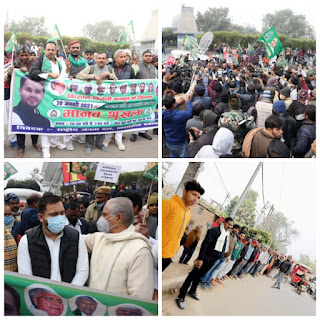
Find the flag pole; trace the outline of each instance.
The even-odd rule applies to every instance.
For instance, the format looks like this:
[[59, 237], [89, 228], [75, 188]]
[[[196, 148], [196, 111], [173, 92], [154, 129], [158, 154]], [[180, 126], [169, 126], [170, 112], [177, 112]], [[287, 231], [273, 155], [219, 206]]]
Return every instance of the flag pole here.
[[152, 188], [154, 181], [155, 180], [151, 180], [151, 183], [149, 191], [148, 198], [146, 206], [146, 209], [143, 216], [143, 220], [142, 223], [145, 224], [146, 220], [147, 211], [148, 209], [148, 205], [150, 200], [150, 196], [151, 194]]

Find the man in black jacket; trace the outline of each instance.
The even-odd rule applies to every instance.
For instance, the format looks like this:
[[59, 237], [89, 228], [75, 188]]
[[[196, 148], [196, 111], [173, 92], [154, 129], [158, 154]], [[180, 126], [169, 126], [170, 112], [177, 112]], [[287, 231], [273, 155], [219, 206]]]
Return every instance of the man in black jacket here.
[[283, 280], [283, 279], [285, 275], [289, 276], [290, 274], [292, 263], [291, 264], [292, 256], [288, 256], [287, 260], [283, 261], [280, 266], [279, 268], [279, 272], [278, 277], [276, 281], [273, 285], [272, 288], [275, 288], [280, 289], [280, 285]]
[[[189, 274], [180, 289], [180, 293], [176, 299], [177, 306], [181, 309], [185, 308], [184, 300], [186, 295], [187, 295], [196, 300], [200, 300], [196, 293], [196, 290], [201, 278], [207, 273], [217, 260], [221, 259], [226, 251], [228, 251], [229, 243], [229, 233], [233, 226], [233, 219], [229, 217], [225, 219], [224, 223], [217, 227], [209, 229], [205, 238], [201, 246], [198, 258], [195, 262], [195, 266]], [[190, 285], [192, 287], [189, 289]]]

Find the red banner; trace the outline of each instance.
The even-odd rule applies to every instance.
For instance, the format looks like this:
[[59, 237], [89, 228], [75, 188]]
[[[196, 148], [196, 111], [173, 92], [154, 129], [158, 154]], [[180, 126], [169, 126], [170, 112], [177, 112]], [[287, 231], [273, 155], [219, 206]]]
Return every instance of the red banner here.
[[209, 52], [209, 59], [212, 60], [213, 59], [212, 54], [213, 53]]
[[77, 174], [72, 172], [70, 172], [70, 162], [62, 162], [63, 180], [65, 186], [74, 185], [83, 184], [87, 182], [87, 178], [86, 174], [82, 174], [82, 173]]

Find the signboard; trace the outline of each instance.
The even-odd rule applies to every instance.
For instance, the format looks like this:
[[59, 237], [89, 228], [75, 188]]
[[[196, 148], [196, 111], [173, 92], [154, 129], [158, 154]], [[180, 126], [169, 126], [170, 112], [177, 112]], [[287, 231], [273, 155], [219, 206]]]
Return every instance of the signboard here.
[[81, 171], [81, 166], [83, 170], [85, 165], [85, 164], [81, 162], [71, 162], [73, 163], [67, 162], [62, 162], [63, 181], [65, 186], [73, 185], [84, 184], [87, 182], [87, 177], [85, 172], [88, 168], [85, 168], [84, 173], [78, 173], [70, 172], [70, 163], [73, 169], [74, 167], [73, 171], [76, 168], [80, 168], [78, 169], [82, 172], [84, 171]]
[[101, 134], [113, 132], [122, 132], [156, 128], [158, 124], [157, 116], [155, 115], [158, 103], [158, 88], [156, 79], [104, 81], [98, 86], [96, 81], [82, 81], [73, 79], [34, 81], [19, 70], [15, 69], [13, 76], [11, 96], [11, 109], [9, 121], [9, 132], [14, 133], [46, 135], [85, 134]]
[[118, 181], [119, 176], [121, 167], [120, 166], [112, 165], [101, 163], [99, 163], [96, 170], [95, 177], [94, 179], [100, 181], [110, 182], [113, 183], [117, 183]]
[[[69, 284], [69, 283], [54, 281], [44, 278], [24, 275], [14, 272], [4, 271], [4, 281], [6, 286], [4, 295], [6, 304], [12, 306], [10, 315], [35, 316], [119, 316], [127, 315], [142, 316], [155, 316], [158, 312], [158, 306], [155, 302], [143, 300], [129, 296], [122, 296], [107, 292]], [[20, 296], [20, 302], [18, 306], [12, 303], [16, 296]], [[38, 303], [40, 295], [46, 303]]]

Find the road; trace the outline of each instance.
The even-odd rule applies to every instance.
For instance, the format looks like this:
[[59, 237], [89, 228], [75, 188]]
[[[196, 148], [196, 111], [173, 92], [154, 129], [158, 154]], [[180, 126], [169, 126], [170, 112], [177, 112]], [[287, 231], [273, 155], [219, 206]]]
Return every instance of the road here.
[[192, 268], [192, 262], [194, 259], [189, 260], [189, 265], [182, 265], [177, 263], [177, 259], [182, 253], [181, 247], [178, 253], [173, 260], [174, 261], [163, 273], [163, 287], [165, 291], [163, 294], [162, 313], [165, 316], [188, 316], [192, 315], [205, 316], [316, 316], [316, 301], [308, 294], [304, 292], [300, 296], [296, 293], [294, 288], [288, 283], [283, 283], [280, 290], [271, 288], [274, 281], [269, 278], [262, 276], [255, 278], [249, 275], [242, 279], [234, 280], [229, 279], [224, 281], [222, 285], [216, 284], [214, 288], [204, 290], [199, 286], [197, 291], [200, 301], [197, 301], [189, 297], [185, 297], [185, 310], [180, 310], [175, 303], [175, 298], [178, 294], [168, 293], [168, 289], [172, 283], [171, 288], [179, 288], [189, 272]]
[[[95, 147], [90, 155], [86, 155], [84, 152], [85, 145], [77, 142], [73, 141], [74, 151], [69, 151], [65, 149], [61, 150], [54, 148], [50, 148], [51, 158], [122, 158], [158, 158], [158, 137], [152, 134], [152, 130], [146, 131], [154, 139], [150, 140], [138, 136], [136, 142], [130, 142], [130, 132], [125, 133], [126, 138], [122, 140], [127, 150], [123, 151], [119, 151], [113, 139], [109, 145], [109, 152], [104, 152]], [[42, 158], [42, 153], [35, 151], [31, 143], [31, 137], [27, 135], [26, 138], [26, 147], [22, 158]], [[7, 138], [4, 142], [4, 158], [15, 158], [16, 151], [9, 144]], [[7, 126], [5, 126], [5, 132], [7, 132]], [[63, 141], [61, 137], [59, 141]], [[4, 135], [7, 137], [7, 133]], [[40, 136], [39, 138], [39, 144], [40, 142]]]

